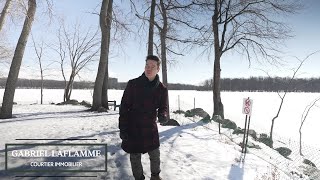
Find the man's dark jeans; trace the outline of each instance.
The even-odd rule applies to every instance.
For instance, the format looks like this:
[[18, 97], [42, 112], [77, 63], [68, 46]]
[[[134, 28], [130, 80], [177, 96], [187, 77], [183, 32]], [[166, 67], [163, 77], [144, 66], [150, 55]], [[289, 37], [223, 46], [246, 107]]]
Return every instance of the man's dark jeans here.
[[[132, 169], [133, 175], [136, 180], [139, 180], [144, 179], [143, 171], [143, 167], [141, 161], [141, 153], [131, 153], [130, 156], [131, 167]], [[158, 147], [157, 149], [148, 152], [150, 159], [150, 167], [152, 175], [158, 175], [160, 172], [160, 151]]]

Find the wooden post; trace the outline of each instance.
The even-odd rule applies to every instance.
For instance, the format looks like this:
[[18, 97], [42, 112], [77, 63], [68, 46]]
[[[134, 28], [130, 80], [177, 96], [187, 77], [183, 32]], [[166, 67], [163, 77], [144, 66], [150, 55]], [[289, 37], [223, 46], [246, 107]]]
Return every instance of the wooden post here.
[[[246, 140], [245, 146], [246, 148], [248, 143], [248, 138], [249, 132], [250, 122], [251, 116], [249, 116], [248, 127], [247, 129]], [[245, 148], [245, 155], [247, 153], [247, 149]]]
[[247, 148], [245, 147], [246, 137], [247, 132], [246, 134], [246, 132], [247, 128], [246, 130], [247, 124], [247, 119], [248, 115], [245, 116], [245, 121], [244, 132], [242, 146], [242, 151], [240, 152], [244, 153], [244, 148]]
[[180, 114], [180, 95], [178, 95], [178, 108]]
[[195, 96], [194, 98], [194, 110], [195, 108]]

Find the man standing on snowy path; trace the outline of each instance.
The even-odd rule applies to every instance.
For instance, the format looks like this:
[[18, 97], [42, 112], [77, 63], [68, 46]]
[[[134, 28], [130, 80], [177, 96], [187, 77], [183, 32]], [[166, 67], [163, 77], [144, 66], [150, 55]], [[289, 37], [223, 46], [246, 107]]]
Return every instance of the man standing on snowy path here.
[[161, 180], [159, 175], [160, 171], [160, 152], [159, 148], [160, 146], [158, 129], [156, 122], [157, 116], [160, 123], [166, 123], [168, 120], [168, 90], [160, 81], [157, 73], [159, 72], [161, 63], [158, 57], [150, 54], [146, 59], [145, 69], [143, 74], [139, 77], [131, 80], [128, 82], [121, 101], [119, 121], [120, 137], [122, 140], [122, 148], [125, 152], [130, 153], [130, 159], [133, 175], [136, 180], [144, 179], [143, 169], [141, 161], [141, 153], [148, 153], [150, 158], [151, 180]]

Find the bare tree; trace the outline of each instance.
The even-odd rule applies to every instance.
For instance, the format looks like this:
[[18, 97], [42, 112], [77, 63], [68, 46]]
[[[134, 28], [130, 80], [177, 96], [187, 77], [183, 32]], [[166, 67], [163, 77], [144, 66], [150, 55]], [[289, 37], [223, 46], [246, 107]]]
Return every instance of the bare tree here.
[[303, 113], [301, 117], [301, 122], [299, 130], [299, 152], [301, 156], [303, 156], [302, 149], [302, 128], [310, 111], [312, 107], [314, 107], [316, 104], [320, 99], [320, 97], [318, 98], [317, 98], [311, 102], [308, 106], [306, 106]]
[[[178, 52], [179, 50], [184, 51], [178, 48], [183, 44], [195, 43], [192, 38], [192, 30], [199, 30], [199, 28], [193, 24], [189, 18], [192, 17], [194, 3], [191, 1], [165, 0], [160, 0], [159, 4], [156, 4], [159, 14], [160, 14], [156, 20], [148, 19], [149, 25], [153, 23], [158, 30], [160, 42], [159, 44], [160, 48], [160, 52], [158, 48], [157, 51], [161, 58], [162, 64], [162, 80], [165, 85], [168, 86], [168, 82], [167, 71], [168, 64], [173, 63], [173, 58], [168, 56], [172, 55], [184, 56], [183, 52]], [[185, 33], [177, 33], [177, 31], [182, 31]], [[138, 16], [140, 19], [146, 19], [142, 17]], [[183, 36], [179, 34], [185, 34]], [[150, 38], [148, 44], [150, 44]], [[172, 45], [176, 43], [176, 46]], [[152, 9], [152, 4], [151, 5], [151, 11]], [[185, 29], [187, 30], [180, 30]], [[150, 30], [149, 33], [150, 36]]]
[[4, 24], [5, 18], [7, 14], [10, 4], [12, 0], [6, 0], [6, 2], [1, 13], [0, 18], [0, 33], [2, 29]]
[[[161, 49], [160, 56], [162, 68], [162, 81], [165, 86], [168, 87], [167, 72], [167, 43], [166, 45], [167, 40], [168, 26], [168, 21], [167, 10], [166, 8], [163, 0], [160, 0], [160, 8], [158, 4], [157, 6], [160, 12], [162, 19], [162, 23], [160, 26], [160, 22], [156, 22], [152, 19], [151, 18], [149, 24], [149, 26], [153, 25], [153, 24], [158, 28], [160, 36], [160, 45]], [[150, 48], [150, 38], [148, 44], [149, 45], [148, 48]], [[168, 117], [170, 120], [170, 114], [169, 112]], [[149, 30], [149, 36], [150, 34], [150, 28]], [[168, 104], [168, 108], [169, 110], [169, 106]], [[152, 3], [151, 8], [153, 5]], [[152, 20], [154, 21], [152, 22], [151, 20]]]
[[[12, 58], [12, 51], [8, 44], [4, 41], [3, 42], [1, 37], [0, 42], [0, 63], [3, 64], [7, 64], [5, 65], [9, 64], [10, 66], [10, 62], [9, 59]], [[1, 36], [1, 32], [0, 34]]]
[[0, 15], [0, 63], [6, 65], [10, 63], [8, 60], [13, 57], [12, 56], [11, 50], [8, 46], [6, 42], [5, 44], [4, 37], [4, 32], [2, 30], [5, 20], [9, 10], [10, 5], [12, 0], [6, 0], [6, 1]]
[[18, 19], [22, 21], [23, 23], [23, 18], [25, 17], [27, 9], [25, 3], [9, 0], [5, 0], [0, 3], [4, 2], [3, 3], [3, 8], [0, 14], [0, 61], [1, 65], [4, 65], [5, 69], [9, 69], [13, 55], [14, 50], [12, 46], [7, 39], [6, 31], [3, 27], [5, 23], [6, 19], [13, 21], [13, 19]]
[[103, 106], [107, 109], [109, 109], [108, 102], [108, 92], [107, 94], [108, 86], [108, 81], [109, 77], [108, 72], [108, 59], [109, 55], [110, 39], [110, 35], [112, 16], [112, 6], [113, 0], [103, 0], [102, 3], [99, 17], [100, 21], [100, 26], [102, 38], [101, 39], [101, 43], [100, 58], [98, 70], [95, 82], [94, 90], [93, 95], [93, 101], [91, 110], [95, 110], [94, 111]]
[[[115, 3], [111, 0], [107, 1], [103, 0], [100, 9], [100, 13], [95, 12], [91, 12], [91, 14], [99, 15], [99, 19], [101, 34], [101, 47], [100, 58], [97, 75], [96, 77], [93, 96], [93, 104], [91, 110], [96, 111], [99, 107], [103, 107], [109, 110], [108, 99], [109, 78], [109, 74], [108, 65], [111, 58], [112, 58], [111, 53], [115, 56], [118, 54], [113, 51], [120, 50], [122, 50], [121, 55], [126, 53], [124, 49], [122, 49], [123, 43], [127, 38], [127, 36], [131, 31], [129, 27], [131, 22], [129, 17], [124, 17], [124, 11]], [[112, 40], [113, 46], [109, 46]], [[111, 33], [111, 29], [113, 30]]]
[[[194, 3], [190, 1], [168, 0], [160, 0], [158, 4], [156, 1], [151, 1], [150, 18], [146, 18], [145, 14], [141, 15], [136, 11], [136, 16], [144, 21], [149, 22], [149, 29], [148, 50], [148, 54], [153, 51], [153, 47], [151, 47], [151, 43], [155, 45], [156, 51], [160, 58], [162, 63], [162, 81], [164, 85], [168, 87], [168, 79], [167, 74], [168, 70], [167, 68], [169, 63], [174, 64], [174, 59], [169, 55], [174, 55], [183, 56], [183, 53], [178, 53], [179, 50], [184, 51], [178, 48], [183, 44], [193, 43], [191, 32], [192, 29], [198, 29], [198, 27], [194, 26], [189, 19], [192, 15], [192, 7]], [[158, 37], [160, 42], [154, 42], [152, 34], [153, 30], [153, 26], [157, 27], [158, 33]], [[181, 30], [185, 33], [177, 33], [177, 31], [181, 31], [180, 28], [188, 30]], [[156, 8], [155, 12], [153, 12], [153, 6], [157, 7]]]
[[162, 80], [164, 84], [164, 85], [168, 87], [167, 72], [167, 50], [166, 39], [168, 31], [168, 21], [167, 10], [163, 1], [164, 0], [160, 0], [160, 10], [162, 18], [163, 19], [162, 26], [157, 23], [155, 23], [155, 24], [159, 31], [160, 35], [161, 56], [162, 68]]
[[[74, 26], [73, 32], [69, 33], [66, 29], [64, 23], [62, 26], [62, 33], [59, 29], [58, 38], [59, 44], [55, 51], [59, 54], [61, 62], [60, 61], [61, 69], [65, 83], [64, 97], [64, 101], [69, 101], [72, 92], [74, 79], [84, 67], [86, 67], [88, 63], [92, 62], [96, 57], [99, 52], [98, 46], [99, 42], [97, 38], [97, 31], [92, 35], [90, 30], [89, 30], [83, 34], [81, 33], [85, 31], [81, 30], [79, 25]], [[66, 72], [64, 65], [65, 59], [67, 56], [69, 58], [70, 68], [70, 73], [68, 81], [65, 74]]]
[[[56, 61], [59, 63], [62, 76], [63, 76], [64, 83], [64, 87], [67, 87], [67, 82], [64, 69], [64, 65], [66, 61], [66, 57], [67, 53], [66, 50], [66, 46], [64, 42], [63, 41], [62, 30], [62, 26], [60, 26], [57, 37], [58, 39], [58, 45], [54, 44], [52, 45], [47, 45], [51, 47], [51, 49], [55, 51], [59, 56], [59, 61]], [[66, 97], [66, 94], [64, 93], [63, 101], [65, 101]]]
[[44, 66], [42, 60], [43, 62], [43, 57], [44, 43], [42, 40], [41, 43], [37, 45], [35, 41], [33, 36], [32, 35], [32, 40], [34, 49], [36, 54], [39, 66], [41, 82], [40, 93], [40, 103], [43, 104], [43, 95], [44, 79], [44, 71], [47, 69]]
[[279, 117], [284, 101], [284, 100], [286, 96], [289, 91], [290, 88], [292, 88], [291, 85], [292, 82], [295, 78], [298, 71], [301, 67], [304, 62], [305, 61], [301, 61], [297, 69], [294, 70], [293, 74], [290, 79], [287, 85], [286, 84], [286, 88], [284, 92], [282, 93], [278, 91], [277, 92], [278, 95], [280, 99], [280, 102], [276, 115], [272, 118], [271, 123], [270, 133], [269, 138], [270, 138], [272, 143], [271, 142], [271, 147], [273, 147], [273, 132], [275, 120]]
[[[285, 88], [284, 92], [280, 93], [282, 92], [277, 91], [277, 93], [280, 99], [280, 102], [277, 113], [276, 114], [272, 119], [271, 124], [270, 134], [269, 138], [270, 138], [272, 143], [271, 144], [271, 148], [273, 145], [273, 132], [275, 120], [278, 118], [282, 108], [284, 101], [285, 98], [288, 92], [290, 92], [290, 89], [293, 89], [292, 84], [293, 81], [296, 77], [297, 73], [307, 59], [312, 55], [316, 53], [316, 52], [309, 54], [307, 57], [302, 60], [296, 57], [296, 59], [300, 62], [297, 68], [293, 70], [293, 73], [290, 79], [286, 85], [285, 84]], [[271, 76], [269, 75], [268, 75], [269, 77]]]
[[108, 100], [109, 79], [109, 58], [110, 50], [111, 32], [112, 15], [113, 7], [113, 0], [109, 0], [109, 3], [107, 17], [107, 26], [108, 28], [106, 32], [107, 38], [106, 54], [107, 64], [106, 68], [105, 73], [102, 90], [103, 91], [102, 96], [102, 106], [107, 109], [109, 109]]
[[[140, 26], [139, 30], [148, 25], [149, 29], [148, 34], [148, 54], [154, 51], [150, 51], [152, 45], [155, 47], [156, 54], [158, 54], [162, 61], [165, 61], [162, 71], [166, 71], [168, 65], [175, 64], [174, 56], [182, 56], [186, 53], [190, 52], [190, 44], [196, 43], [193, 38], [194, 34], [193, 30], [197, 30], [202, 29], [193, 24], [193, 13], [196, 13], [195, 4], [190, 0], [162, 0], [157, 3], [157, 1], [146, 1], [149, 3], [141, 5], [142, 12], [137, 10], [136, 5], [138, 3], [131, 1], [134, 6], [135, 14], [138, 18], [142, 20], [143, 24]], [[153, 32], [153, 34], [159, 35], [155, 38], [151, 36], [153, 29], [152, 31], [152, 26], [155, 26], [159, 33]], [[163, 79], [163, 83], [167, 85], [167, 79], [166, 74]], [[150, 8], [150, 14], [148, 18], [146, 14]], [[153, 12], [153, 7], [155, 4], [155, 12]], [[152, 17], [156, 18], [153, 21]]]
[[12, 112], [14, 95], [17, 81], [21, 64], [23, 58], [24, 52], [26, 45], [31, 29], [35, 14], [37, 5], [36, 4], [36, 0], [29, 0], [28, 3], [28, 10], [25, 19], [22, 31], [19, 38], [15, 51], [8, 76], [2, 104], [0, 118], [4, 119], [7, 118], [11, 118], [12, 116]]
[[[258, 61], [263, 59], [272, 64], [279, 62], [279, 58], [277, 55], [279, 52], [277, 45], [281, 44], [286, 39], [290, 37], [290, 28], [283, 22], [276, 20], [277, 15], [283, 15], [296, 13], [301, 8], [300, 4], [296, 1], [259, 0], [242, 0], [238, 1], [230, 0], [214, 0], [213, 2], [205, 0], [196, 0], [193, 2], [202, 7], [200, 10], [212, 14], [211, 19], [211, 23], [204, 28], [205, 31], [201, 34], [203, 40], [198, 42], [213, 48], [214, 54], [213, 81], [214, 79], [213, 93], [214, 115], [219, 115], [224, 119], [224, 114], [223, 105], [220, 92], [221, 65], [220, 63], [224, 54], [229, 51], [237, 52], [241, 55], [245, 55], [248, 60], [250, 65], [252, 60]], [[211, 31], [206, 30], [211, 29]]]
[[148, 43], [148, 55], [152, 55], [153, 53], [153, 47], [154, 43], [153, 39], [154, 35], [154, 28], [155, 14], [156, 0], [151, 0], [151, 6], [149, 22], [149, 26]]

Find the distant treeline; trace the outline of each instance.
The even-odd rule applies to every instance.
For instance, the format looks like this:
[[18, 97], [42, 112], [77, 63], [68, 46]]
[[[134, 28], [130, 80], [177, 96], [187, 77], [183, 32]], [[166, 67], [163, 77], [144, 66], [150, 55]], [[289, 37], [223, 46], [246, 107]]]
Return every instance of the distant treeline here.
[[[320, 78], [302, 78], [292, 79], [288, 77], [252, 77], [247, 79], [241, 78], [227, 78], [221, 79], [221, 90], [226, 91], [258, 91], [277, 92], [282, 91], [297, 92], [320, 92]], [[212, 79], [204, 81], [202, 90], [211, 90], [213, 82]]]
[[[173, 90], [199, 90], [203, 87], [202, 86], [198, 86], [185, 84], [175, 83], [169, 83], [168, 89]], [[125, 89], [127, 82], [123, 83], [125, 82], [120, 82], [119, 85], [119, 89]]]
[[[320, 78], [305, 78], [293, 79], [285, 77], [252, 77], [250, 78], [227, 78], [221, 79], [221, 90], [226, 91], [265, 91], [272, 92], [283, 91], [287, 90], [291, 92], [320, 92]], [[194, 85], [182, 84], [169, 84], [169, 90], [193, 90], [208, 91], [212, 90], [213, 82], [211, 78], [210, 80], [205, 80], [202, 84], [198, 86]], [[17, 86], [19, 88], [41, 88], [41, 81], [36, 79], [19, 79]], [[44, 88], [49, 89], [63, 89], [65, 85], [64, 86], [64, 81], [52, 80], [44, 80]], [[72, 89], [93, 89], [94, 85], [94, 82], [82, 81], [75, 81]], [[121, 89], [123, 90], [126, 86], [127, 82], [118, 82], [117, 78], [109, 78], [109, 89]], [[0, 88], [5, 88], [6, 78], [0, 78]]]
[[[17, 83], [17, 87], [20, 88], [24, 88], [33, 89], [31, 88], [37, 89], [41, 87], [41, 80], [35, 79], [19, 79]], [[65, 86], [64, 81], [52, 80], [44, 80], [43, 83], [43, 87], [47, 89], [64, 89]], [[175, 90], [199, 90], [200, 86], [191, 85], [183, 84], [169, 84], [170, 89]], [[73, 89], [93, 89], [94, 87], [94, 82], [84, 81], [75, 81], [73, 85]], [[112, 89], [125, 89], [127, 82], [118, 82], [117, 78], [109, 78], [109, 88]], [[0, 78], [0, 88], [5, 88], [6, 80], [6, 78]]]

